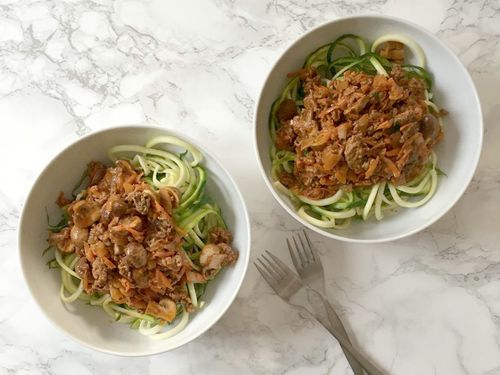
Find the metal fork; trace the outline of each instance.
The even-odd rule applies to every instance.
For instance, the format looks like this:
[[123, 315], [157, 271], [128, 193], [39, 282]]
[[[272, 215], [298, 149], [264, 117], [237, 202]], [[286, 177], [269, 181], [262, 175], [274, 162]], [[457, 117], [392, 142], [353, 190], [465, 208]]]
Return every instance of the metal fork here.
[[[266, 250], [267, 255], [262, 255], [254, 264], [265, 280], [278, 296], [288, 303], [315, 319], [321, 324], [337, 339], [340, 344], [351, 356], [355, 358], [370, 375], [383, 375], [383, 373], [379, 370], [341, 334], [338, 329], [325, 322], [315, 308], [313, 313], [303, 306], [299, 304], [294, 303], [293, 299], [306, 287], [290, 268], [284, 264], [281, 260]], [[326, 308], [325, 301], [321, 294], [309, 288], [311, 292], [317, 294], [321, 299], [323, 303], [323, 308]], [[326, 310], [328, 318], [330, 313]]]
[[[336, 312], [328, 301], [326, 295], [324, 277], [324, 271], [320, 257], [316, 250], [312, 245], [306, 231], [302, 230], [304, 239], [298, 234], [292, 237], [292, 242], [288, 237], [286, 240], [289, 252], [296, 270], [303, 282], [311, 288], [320, 293], [325, 301], [325, 307], [329, 312], [328, 316], [331, 325], [337, 329], [345, 338], [350, 343], [351, 343], [343, 324]], [[342, 347], [348, 361], [355, 375], [364, 375], [361, 365]]]

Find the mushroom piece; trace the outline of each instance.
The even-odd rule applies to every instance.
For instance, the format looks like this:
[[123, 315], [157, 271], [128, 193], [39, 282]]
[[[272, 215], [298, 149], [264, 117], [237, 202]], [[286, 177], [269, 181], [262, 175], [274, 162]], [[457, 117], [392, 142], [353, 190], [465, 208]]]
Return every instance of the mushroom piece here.
[[133, 279], [132, 273], [133, 268], [141, 268], [147, 265], [147, 253], [144, 247], [140, 243], [134, 242], [130, 242], [124, 247], [125, 257], [121, 258], [118, 264], [118, 269], [119, 273], [129, 279]]
[[145, 311], [147, 315], [148, 314], [152, 315], [161, 319], [167, 322], [170, 322], [174, 320], [176, 316], [177, 308], [175, 302], [168, 298], [164, 298], [158, 302], [153, 301], [149, 301]]
[[87, 228], [88, 227], [100, 219], [100, 207], [98, 203], [92, 201], [83, 200], [75, 202], [71, 208], [73, 222], [74, 222], [76, 226], [83, 228]]
[[388, 60], [397, 64], [403, 64], [405, 56], [404, 49], [404, 44], [396, 41], [389, 41], [383, 44], [383, 48], [379, 51], [380, 55]]
[[282, 122], [287, 121], [293, 118], [297, 113], [297, 106], [294, 100], [288, 99], [284, 99], [280, 104], [277, 110], [276, 115], [279, 121]]
[[127, 211], [128, 210], [128, 206], [124, 200], [122, 199], [118, 199], [114, 201], [113, 200], [111, 207], [111, 211], [114, 216], [120, 216], [124, 215]]
[[440, 131], [440, 127], [439, 123], [437, 119], [434, 115], [428, 113], [424, 115], [420, 124], [420, 130], [425, 139], [429, 139], [433, 140], [438, 136]]
[[88, 228], [82, 228], [75, 225], [71, 228], [70, 235], [71, 241], [76, 245], [81, 248], [82, 247], [84, 242], [88, 239], [89, 232]]
[[208, 244], [202, 249], [199, 260], [202, 267], [202, 274], [206, 279], [210, 279], [214, 277], [218, 273], [222, 266], [225, 260], [225, 256], [221, 249], [219, 245], [212, 244]]
[[211, 259], [214, 255], [216, 255], [220, 254], [220, 248], [215, 244], [206, 244], [208, 245], [204, 246], [201, 252], [199, 260], [202, 267], [204, 267], [208, 265]]

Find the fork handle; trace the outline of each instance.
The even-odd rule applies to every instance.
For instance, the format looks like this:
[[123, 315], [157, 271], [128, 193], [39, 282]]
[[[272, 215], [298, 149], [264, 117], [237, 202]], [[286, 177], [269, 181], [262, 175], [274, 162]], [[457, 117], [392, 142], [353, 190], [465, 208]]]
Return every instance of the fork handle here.
[[[329, 322], [332, 327], [338, 328], [339, 333], [343, 336], [350, 342], [349, 338], [345, 329], [338, 315], [325, 296], [321, 296], [327, 315]], [[343, 351], [350, 366], [353, 371], [354, 375], [365, 375], [363, 368], [359, 362], [341, 345]]]
[[[347, 350], [351, 356], [355, 358], [369, 375], [385, 375], [376, 367], [357, 349], [335, 328], [330, 324], [323, 324], [321, 317], [316, 314], [312, 314], [318, 322], [324, 326], [337, 340], [343, 349]], [[324, 299], [322, 299], [329, 319], [330, 321], [330, 317], [331, 311], [327, 307]], [[310, 312], [306, 309], [310, 314]]]

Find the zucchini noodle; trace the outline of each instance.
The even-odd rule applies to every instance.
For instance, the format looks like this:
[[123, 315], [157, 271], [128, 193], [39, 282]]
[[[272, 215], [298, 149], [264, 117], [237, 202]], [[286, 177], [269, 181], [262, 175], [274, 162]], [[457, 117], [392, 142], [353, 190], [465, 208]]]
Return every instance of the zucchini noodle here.
[[363, 210], [362, 216], [364, 220], [366, 220], [374, 202], [377, 195], [378, 190], [380, 186], [379, 182], [372, 187], [365, 206]]
[[303, 196], [298, 196], [299, 200], [303, 202], [312, 206], [327, 206], [332, 204], [336, 202], [342, 198], [343, 192], [344, 191], [340, 190], [337, 193], [332, 196], [331, 197], [319, 200], [314, 200], [307, 198]]
[[[293, 99], [299, 109], [303, 106], [304, 95], [302, 84], [297, 76], [289, 80], [278, 99], [272, 104], [269, 120], [270, 132], [273, 143], [270, 152], [272, 162], [271, 173], [273, 184], [277, 191], [291, 200], [301, 218], [315, 226], [327, 229], [340, 229], [349, 226], [353, 218], [383, 220], [385, 212], [394, 210], [399, 207], [414, 208], [422, 206], [432, 198], [437, 190], [438, 178], [436, 153], [432, 152], [426, 165], [418, 177], [409, 183], [396, 186], [389, 181], [382, 181], [371, 186], [340, 189], [330, 197], [318, 200], [314, 200], [298, 194], [284, 186], [279, 180], [279, 175], [284, 172], [294, 173], [296, 153], [277, 149], [274, 144], [279, 124], [276, 113], [284, 99]], [[404, 35], [390, 34], [380, 36], [371, 46], [361, 37], [351, 34], [341, 36], [334, 41], [318, 48], [306, 58], [303, 68], [314, 67], [320, 75], [324, 85], [332, 80], [341, 79], [346, 71], [351, 70], [361, 71], [373, 75], [377, 74], [387, 76], [392, 69], [392, 63], [377, 53], [377, 49], [384, 43], [390, 41], [400, 42], [411, 50], [417, 61], [417, 65], [402, 64], [401, 68], [405, 74], [418, 76], [426, 83], [425, 102], [429, 111], [437, 115], [440, 111], [439, 107], [433, 102], [432, 81], [430, 74], [425, 70], [425, 55], [421, 47], [414, 41]], [[440, 126], [443, 126], [441, 118], [437, 116]]]
[[198, 303], [196, 293], [194, 286], [195, 285], [191, 282], [190, 282], [188, 283], [187, 284], [188, 288], [190, 297], [192, 301], [193, 306], [196, 307], [198, 306]]
[[[143, 174], [143, 178], [155, 190], [166, 187], [174, 187], [180, 190], [179, 205], [172, 212], [177, 225], [185, 234], [183, 248], [189, 248], [190, 252], [183, 251], [194, 270], [200, 270], [191, 260], [197, 258], [208, 240], [210, 231], [215, 227], [226, 228], [220, 208], [205, 195], [205, 189], [207, 174], [201, 163], [203, 156], [195, 147], [177, 138], [169, 136], [162, 136], [151, 139], [145, 146], [133, 145], [116, 145], [109, 150], [109, 157], [113, 162], [120, 159], [129, 160], [132, 166]], [[77, 300], [82, 300], [93, 306], [100, 306], [114, 320], [121, 323], [129, 324], [131, 328], [136, 329], [142, 334], [155, 339], [164, 339], [174, 336], [184, 329], [189, 320], [189, 314], [181, 304], [177, 305], [178, 316], [173, 323], [169, 324], [150, 315], [142, 313], [127, 305], [114, 303], [109, 293], [95, 293], [90, 295], [85, 292], [83, 282], [74, 269], [80, 258], [76, 253], [67, 254], [55, 249], [55, 261], [60, 268], [61, 278], [60, 298], [65, 303], [71, 303]], [[197, 289], [193, 283], [188, 282], [186, 288], [193, 306], [197, 308], [201, 307], [199, 300], [206, 288]]]
[[375, 208], [374, 212], [376, 220], [380, 220], [382, 219], [384, 215], [382, 211], [382, 204], [384, 193], [386, 182], [382, 182], [378, 188], [375, 200]]
[[378, 74], [385, 76], [388, 76], [388, 74], [384, 68], [381, 64], [374, 56], [370, 57], [370, 61], [376, 70]]
[[183, 330], [186, 326], [189, 320], [189, 313], [185, 311], [184, 310], [182, 317], [176, 326], [165, 332], [161, 333], [157, 333], [150, 336], [149, 337], [153, 339], [160, 340], [169, 338], [174, 336]]

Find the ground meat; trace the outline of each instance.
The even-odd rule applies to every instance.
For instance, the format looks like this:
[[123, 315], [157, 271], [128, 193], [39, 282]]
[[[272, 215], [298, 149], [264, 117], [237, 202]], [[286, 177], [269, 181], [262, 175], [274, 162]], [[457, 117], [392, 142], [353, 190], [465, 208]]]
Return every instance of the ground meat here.
[[170, 256], [166, 257], [160, 260], [160, 264], [169, 272], [174, 274], [179, 272], [184, 263], [181, 255], [177, 254], [178, 255]]
[[361, 170], [363, 165], [366, 160], [368, 152], [368, 149], [364, 143], [362, 137], [359, 135], [355, 135], [347, 140], [345, 147], [344, 154], [345, 159], [349, 167], [356, 172]]
[[163, 237], [152, 237], [146, 241], [149, 252], [153, 253], [159, 257], [163, 257], [167, 253], [175, 254], [180, 248], [180, 243], [176, 241], [170, 241]]
[[175, 234], [175, 223], [171, 217], [163, 217], [161, 218], [156, 218], [149, 221], [149, 225], [150, 224], [146, 238], [147, 241], [152, 241], [159, 238], [163, 239], [167, 239], [170, 241], [172, 241]]
[[81, 257], [78, 261], [75, 266], [75, 271], [81, 279], [82, 280], [84, 289], [87, 293], [90, 292], [93, 279], [91, 273], [89, 264], [86, 258], [85, 257]]
[[92, 264], [92, 275], [94, 279], [94, 283], [93, 285], [95, 289], [99, 290], [105, 287], [107, 282], [108, 274], [108, 268], [104, 262], [98, 256]]
[[394, 123], [395, 125], [400, 127], [408, 123], [412, 122], [419, 121], [423, 115], [422, 111], [418, 109], [409, 109], [399, 114], [394, 117]]
[[144, 191], [134, 191], [127, 196], [127, 202], [131, 202], [137, 212], [143, 215], [146, 215], [151, 205], [151, 196], [147, 193]]
[[82, 258], [79, 259], [75, 266], [75, 271], [81, 279], [85, 279], [83, 278], [87, 277], [88, 273], [90, 270], [89, 263], [88, 265], [87, 259], [82, 257]]
[[133, 269], [130, 263], [126, 257], [124, 257], [119, 260], [118, 265], [118, 270], [119, 274], [131, 280], [133, 277], [132, 278], [132, 273]]
[[127, 259], [127, 262], [132, 266], [136, 268], [145, 267], [147, 260], [147, 253], [144, 247], [140, 244], [136, 242], [130, 242], [124, 247], [125, 257], [122, 259]]
[[226, 229], [224, 229], [220, 227], [214, 227], [209, 233], [208, 243], [227, 243], [227, 244], [231, 243], [232, 239], [232, 235], [230, 231]]
[[106, 229], [103, 223], [97, 223], [93, 225], [92, 225], [90, 229], [88, 239], [88, 243], [91, 244], [95, 243], [100, 240], [101, 236], [103, 235], [106, 230]]
[[223, 266], [226, 266], [234, 263], [237, 261], [239, 254], [238, 252], [234, 250], [231, 246], [226, 243], [219, 243], [218, 246], [221, 250], [225, 257], [224, 259]]

